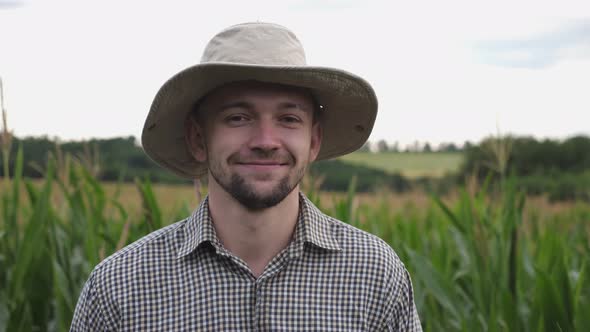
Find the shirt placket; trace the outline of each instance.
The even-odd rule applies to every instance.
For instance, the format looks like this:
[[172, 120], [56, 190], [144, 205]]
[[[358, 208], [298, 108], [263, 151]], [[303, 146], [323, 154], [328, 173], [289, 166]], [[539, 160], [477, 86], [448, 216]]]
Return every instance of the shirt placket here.
[[267, 331], [276, 330], [275, 327], [282, 322], [273, 322], [268, 314], [268, 307], [279, 305], [271, 294], [274, 287], [280, 286], [273, 282], [274, 278], [285, 268], [291, 260], [297, 257], [295, 248], [297, 247], [296, 242], [292, 241], [290, 245], [278, 254], [267, 266], [259, 277], [255, 281], [254, 293], [255, 297], [255, 303], [253, 316], [255, 331]]
[[256, 279], [245, 261], [229, 252], [223, 248], [218, 247], [218, 254], [226, 258], [226, 263], [231, 265], [227, 267], [234, 273], [236, 273], [242, 278], [247, 278], [250, 286], [252, 298], [252, 320], [251, 325], [253, 331], [269, 331], [275, 322], [269, 321], [264, 307], [273, 305], [272, 300], [266, 293], [273, 277], [282, 270], [293, 256], [292, 243], [290, 246], [279, 253], [267, 266], [261, 275]]

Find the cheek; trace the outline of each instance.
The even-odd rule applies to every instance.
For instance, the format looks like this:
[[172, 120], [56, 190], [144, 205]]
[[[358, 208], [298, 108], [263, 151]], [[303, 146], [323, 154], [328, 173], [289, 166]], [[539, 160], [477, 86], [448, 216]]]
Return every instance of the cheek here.
[[285, 135], [283, 136], [286, 148], [293, 154], [297, 157], [298, 160], [307, 159], [309, 155], [311, 144], [311, 138], [309, 134], [301, 135], [303, 134], [299, 133], [295, 135]]
[[226, 155], [231, 154], [239, 150], [246, 140], [238, 132], [230, 131], [232, 132], [219, 130], [212, 135], [208, 136], [208, 141], [207, 148], [209, 152], [216, 155], [212, 157], [222, 157]]

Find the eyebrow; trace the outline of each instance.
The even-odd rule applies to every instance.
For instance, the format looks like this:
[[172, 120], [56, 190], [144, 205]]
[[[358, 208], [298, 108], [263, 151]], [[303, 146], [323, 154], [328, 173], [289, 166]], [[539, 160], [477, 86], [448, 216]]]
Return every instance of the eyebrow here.
[[[251, 109], [255, 107], [252, 103], [245, 101], [237, 101], [235, 102], [231, 102], [221, 105], [217, 110], [218, 112], [222, 112], [228, 109], [232, 108], [236, 108]], [[279, 109], [299, 109], [303, 111], [308, 111], [310, 108], [298, 103], [291, 102], [285, 101], [287, 102], [281, 102], [278, 106]]]
[[280, 109], [287, 109], [296, 108], [304, 111], [308, 111], [309, 109], [309, 107], [304, 106], [304, 105], [292, 102], [281, 102], [279, 106]]
[[233, 108], [242, 108], [249, 109], [253, 108], [253, 105], [250, 103], [243, 101], [235, 101], [237, 102], [232, 102], [224, 104], [221, 105], [217, 110], [218, 112], [222, 112], [228, 109]]

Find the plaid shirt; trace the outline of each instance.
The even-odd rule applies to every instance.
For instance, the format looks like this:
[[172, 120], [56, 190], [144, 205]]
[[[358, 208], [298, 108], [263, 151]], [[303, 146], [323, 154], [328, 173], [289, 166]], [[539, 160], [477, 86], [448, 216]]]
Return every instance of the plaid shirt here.
[[81, 294], [74, 315], [70, 331], [422, 331], [414, 303], [410, 277], [400, 260], [389, 246], [377, 237], [323, 214], [304, 196], [300, 194], [300, 211], [293, 241], [269, 263], [259, 277], [255, 278], [245, 262], [225, 249], [216, 236], [206, 198], [190, 217], [152, 233], [107, 258], [94, 269]]

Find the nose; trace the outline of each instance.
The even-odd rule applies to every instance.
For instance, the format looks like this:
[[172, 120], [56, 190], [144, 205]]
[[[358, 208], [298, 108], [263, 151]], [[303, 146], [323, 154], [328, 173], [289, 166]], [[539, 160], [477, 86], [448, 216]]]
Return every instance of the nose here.
[[268, 119], [260, 119], [257, 124], [258, 125], [252, 127], [252, 132], [251, 137], [248, 143], [249, 149], [267, 150], [265, 151], [273, 150], [277, 150], [280, 145], [280, 138], [279, 133], [272, 120]]

